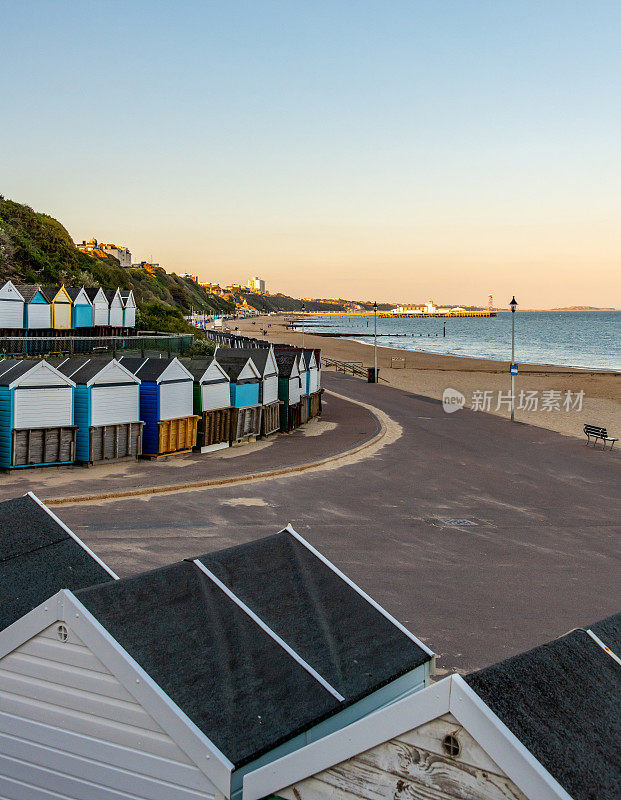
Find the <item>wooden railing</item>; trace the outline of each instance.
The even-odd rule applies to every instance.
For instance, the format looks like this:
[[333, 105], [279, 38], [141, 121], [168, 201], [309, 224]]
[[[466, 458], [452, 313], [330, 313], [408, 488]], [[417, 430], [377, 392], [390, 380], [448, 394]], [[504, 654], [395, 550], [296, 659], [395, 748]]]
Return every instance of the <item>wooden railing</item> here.
[[363, 362], [347, 362], [331, 358], [323, 357], [322, 360], [323, 366], [327, 368], [334, 367], [337, 372], [341, 372], [345, 374], [351, 374], [355, 376], [367, 378], [367, 372], [363, 365]]

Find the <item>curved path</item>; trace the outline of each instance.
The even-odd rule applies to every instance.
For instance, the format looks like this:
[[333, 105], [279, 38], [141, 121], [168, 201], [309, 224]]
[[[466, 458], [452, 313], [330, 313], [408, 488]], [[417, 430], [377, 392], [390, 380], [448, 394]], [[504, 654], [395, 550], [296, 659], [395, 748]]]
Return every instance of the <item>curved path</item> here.
[[[446, 416], [440, 403], [382, 385], [371, 385], [346, 376], [324, 373], [324, 384], [334, 391], [378, 408], [399, 424], [403, 432], [366, 457], [342, 459], [318, 471], [281, 476], [255, 483], [62, 507], [57, 513], [122, 576], [272, 533], [290, 523], [439, 654], [440, 667], [464, 670], [478, 668], [618, 610], [621, 603], [618, 587], [619, 454], [584, 447], [582, 441], [488, 415], [464, 411]], [[376, 432], [356, 428], [360, 407], [330, 397], [322, 425], [341, 417], [334, 431], [349, 431], [350, 441], [374, 437]], [[306, 461], [311, 448], [328, 446], [331, 435], [290, 437], [282, 441]], [[280, 443], [244, 457], [264, 464], [281, 450]], [[96, 470], [85, 473], [95, 481]]]

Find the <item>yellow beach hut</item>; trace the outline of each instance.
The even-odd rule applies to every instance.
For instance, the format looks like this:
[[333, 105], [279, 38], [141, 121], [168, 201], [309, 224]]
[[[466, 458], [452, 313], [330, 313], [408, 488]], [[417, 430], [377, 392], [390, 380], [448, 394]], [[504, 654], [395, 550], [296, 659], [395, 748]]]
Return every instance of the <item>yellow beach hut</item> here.
[[70, 296], [63, 285], [61, 286], [48, 286], [44, 287], [44, 292], [50, 300], [51, 304], [51, 326], [55, 329], [71, 329], [72, 325], [71, 323], [72, 301]]

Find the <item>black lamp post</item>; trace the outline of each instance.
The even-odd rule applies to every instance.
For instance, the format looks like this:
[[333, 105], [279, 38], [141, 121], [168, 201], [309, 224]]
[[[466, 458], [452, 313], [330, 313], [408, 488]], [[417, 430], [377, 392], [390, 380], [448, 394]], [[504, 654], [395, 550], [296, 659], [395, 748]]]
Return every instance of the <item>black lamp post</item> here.
[[377, 303], [378, 302], [374, 301], [373, 309], [374, 311], [374, 382], [377, 382], [378, 378], [377, 377], [377, 324]]
[[511, 421], [514, 422], [515, 400], [515, 365], [515, 315], [518, 305], [513, 295], [513, 297], [509, 305], [512, 313], [512, 340], [511, 371]]

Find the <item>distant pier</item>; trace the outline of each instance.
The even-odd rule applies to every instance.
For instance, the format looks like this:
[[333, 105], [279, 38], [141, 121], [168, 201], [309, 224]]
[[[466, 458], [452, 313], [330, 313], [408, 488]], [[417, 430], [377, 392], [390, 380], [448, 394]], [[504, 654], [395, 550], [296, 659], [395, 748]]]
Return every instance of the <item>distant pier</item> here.
[[450, 311], [418, 312], [380, 313], [377, 317], [384, 318], [444, 318], [467, 317], [496, 317], [498, 312], [490, 310], [464, 311]]

